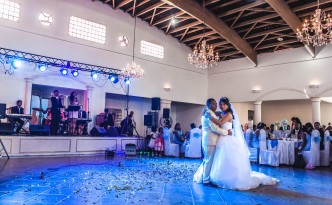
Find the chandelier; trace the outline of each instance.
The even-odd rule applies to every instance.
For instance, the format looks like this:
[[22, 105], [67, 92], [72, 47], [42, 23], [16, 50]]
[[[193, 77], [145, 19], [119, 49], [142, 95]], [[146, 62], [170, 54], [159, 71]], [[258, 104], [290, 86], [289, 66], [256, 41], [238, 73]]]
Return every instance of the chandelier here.
[[133, 62], [127, 64], [126, 67], [124, 67], [121, 71], [122, 75], [126, 78], [136, 79], [141, 78], [144, 74], [144, 70], [139, 66], [141, 65], [136, 64], [133, 60]]
[[[206, 69], [207, 68], [212, 67], [217, 65], [217, 64], [220, 60], [219, 54], [218, 53], [214, 54], [214, 48], [210, 45], [208, 45], [205, 39], [205, 28], [204, 31], [204, 36], [202, 42], [195, 46], [192, 52], [193, 53], [189, 53], [188, 58], [189, 63], [192, 64], [198, 68]], [[205, 0], [203, 2], [203, 8], [204, 18], [205, 18]], [[205, 20], [203, 22], [203, 24], [205, 24]]]
[[121, 71], [122, 74], [125, 79], [137, 79], [141, 78], [144, 74], [144, 70], [140, 67], [140, 65], [134, 62], [135, 58], [134, 52], [135, 46], [135, 41], [136, 23], [136, 18], [135, 16], [134, 32], [133, 49], [133, 58], [131, 63], [127, 63], [126, 67], [124, 67]]
[[206, 42], [206, 40], [204, 40], [197, 46], [195, 46], [192, 53], [189, 53], [188, 58], [189, 63], [194, 65], [198, 68], [206, 69], [207, 68], [212, 67], [217, 65], [217, 64], [220, 60], [219, 54], [218, 53], [214, 54], [214, 50], [212, 46], [208, 45]]
[[309, 21], [306, 19], [303, 24], [303, 28], [301, 29], [297, 28], [297, 32], [296, 33], [297, 37], [300, 41], [305, 43], [309, 45], [309, 44], [313, 44], [313, 46], [319, 45], [317, 46], [326, 45], [324, 44], [332, 43], [332, 31], [331, 33], [332, 25], [332, 19], [330, 18], [330, 14], [328, 14], [328, 15], [319, 8], [319, 0], [318, 1], [317, 8], [312, 16], [311, 16]]

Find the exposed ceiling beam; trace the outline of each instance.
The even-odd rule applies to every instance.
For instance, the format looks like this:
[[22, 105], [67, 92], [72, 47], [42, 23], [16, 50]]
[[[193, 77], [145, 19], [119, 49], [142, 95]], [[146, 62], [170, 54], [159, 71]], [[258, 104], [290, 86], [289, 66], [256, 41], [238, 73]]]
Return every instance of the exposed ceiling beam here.
[[121, 2], [117, 5], [116, 4], [116, 9], [117, 9], [127, 4], [133, 0], [125, 0]]
[[[265, 0], [281, 17], [289, 26], [294, 32], [295, 33], [297, 32], [297, 28], [300, 28], [302, 23], [301, 22], [299, 18], [293, 13], [287, 3], [283, 0]], [[307, 50], [312, 57], [315, 57], [315, 50], [313, 46], [308, 44], [304, 43], [304, 45]]]
[[148, 7], [137, 13], [137, 17], [138, 17], [152, 10], [153, 10], [158, 7], [162, 5], [164, 5], [164, 3], [163, 2], [159, 2], [157, 3], [152, 5]]
[[[145, 0], [137, 4], [136, 8], [137, 8], [143, 5], [148, 2], [149, 2], [149, 0]], [[129, 7], [128, 10], [127, 8], [125, 12], [129, 12], [129, 11], [133, 10], [134, 6], [131, 6], [133, 7]]]
[[192, 23], [191, 23], [175, 28], [174, 28], [171, 30], [170, 30], [169, 34], [175, 33], [179, 31], [184, 30], [188, 28], [191, 28], [200, 24], [202, 23], [200, 21], [196, 21]]
[[253, 3], [247, 4], [243, 6], [238, 7], [234, 9], [229, 10], [217, 16], [219, 18], [229, 15], [242, 11], [248, 9], [261, 5], [267, 3], [263, 0], [258, 0], [254, 2]]
[[220, 5], [212, 8], [211, 10], [213, 11], [224, 7], [228, 6], [232, 4], [233, 4], [243, 1], [241, 0], [232, 0], [234, 1], [227, 2]]
[[203, 33], [193, 36], [189, 37], [183, 40], [183, 42], [186, 42], [198, 39], [204, 37], [206, 37], [212, 35], [216, 33], [215, 31], [210, 31], [208, 32]]
[[180, 12], [175, 13], [172, 15], [170, 15], [158, 20], [151, 25], [155, 25], [154, 26], [169, 20], [174, 17], [180, 16], [181, 15], [185, 13], [182, 11], [178, 11]]
[[205, 11], [205, 16], [203, 12], [203, 8], [199, 4], [199, 3], [194, 0], [185, 0], [187, 1], [179, 0], [161, 0], [170, 5], [172, 5], [185, 12], [202, 22], [204, 21], [207, 26], [216, 32], [228, 41], [240, 51], [256, 66], [257, 64], [257, 54], [252, 48], [249, 43], [240, 37], [234, 30], [230, 28], [221, 20], [216, 17], [213, 13], [209, 11]]
[[257, 48], [256, 50], [260, 50], [272, 47], [279, 46], [283, 46], [285, 44], [295, 43], [299, 41], [296, 39], [292, 39], [290, 40], [285, 41], [274, 43], [268, 44]]
[[217, 2], [221, 0], [207, 0], [205, 3], [205, 5], [209, 5]]

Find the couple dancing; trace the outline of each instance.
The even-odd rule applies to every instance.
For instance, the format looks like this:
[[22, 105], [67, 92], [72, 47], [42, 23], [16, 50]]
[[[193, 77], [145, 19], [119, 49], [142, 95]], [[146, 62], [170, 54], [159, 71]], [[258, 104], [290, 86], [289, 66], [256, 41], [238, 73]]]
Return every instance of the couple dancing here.
[[239, 119], [235, 110], [226, 97], [220, 99], [219, 105], [222, 112], [220, 116], [220, 120], [217, 119], [216, 111], [217, 109], [217, 102], [211, 98], [207, 100], [206, 107], [203, 111], [202, 122], [203, 137], [202, 142], [204, 157], [203, 161], [194, 176], [194, 181], [208, 185], [216, 186], [224, 188], [240, 190], [247, 190], [256, 188], [261, 185], [272, 185], [276, 184], [278, 180], [261, 173], [255, 172], [252, 171], [249, 159], [249, 151], [244, 139]]

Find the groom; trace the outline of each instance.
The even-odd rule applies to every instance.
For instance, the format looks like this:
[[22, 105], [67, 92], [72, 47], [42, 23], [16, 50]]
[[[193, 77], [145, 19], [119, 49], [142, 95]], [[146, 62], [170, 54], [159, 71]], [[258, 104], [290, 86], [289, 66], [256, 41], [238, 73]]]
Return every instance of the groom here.
[[[219, 134], [224, 135], [231, 135], [233, 131], [229, 130], [226, 130], [219, 128], [219, 126], [211, 122], [209, 119], [205, 118], [204, 113], [201, 119], [202, 127], [202, 144], [204, 157], [203, 162], [203, 184], [206, 185], [212, 185], [210, 181], [210, 172], [214, 157], [217, 141]], [[216, 114], [215, 113], [217, 109], [217, 102], [212, 98], [211, 98], [207, 100], [206, 104], [207, 108], [206, 110], [210, 112], [210, 116], [216, 118], [217, 118]]]

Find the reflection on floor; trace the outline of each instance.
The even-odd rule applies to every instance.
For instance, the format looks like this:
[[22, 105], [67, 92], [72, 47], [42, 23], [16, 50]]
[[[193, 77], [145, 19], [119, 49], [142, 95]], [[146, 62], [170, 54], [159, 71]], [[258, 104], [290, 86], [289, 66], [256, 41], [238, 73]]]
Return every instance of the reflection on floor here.
[[264, 166], [253, 165], [253, 170], [261, 171], [282, 181], [276, 186], [267, 186], [244, 192], [208, 187], [192, 182], [192, 177], [201, 160], [177, 158], [133, 157], [117, 156], [113, 158], [101, 156], [72, 156], [69, 157], [11, 158], [8, 162], [5, 158], [0, 159], [0, 204], [9, 205], [28, 204], [62, 204], [66, 205], [73, 204], [167, 204], [202, 204], [206, 205], [231, 204], [332, 204], [332, 176], [331, 169], [305, 170], [284, 167], [276, 168]]

